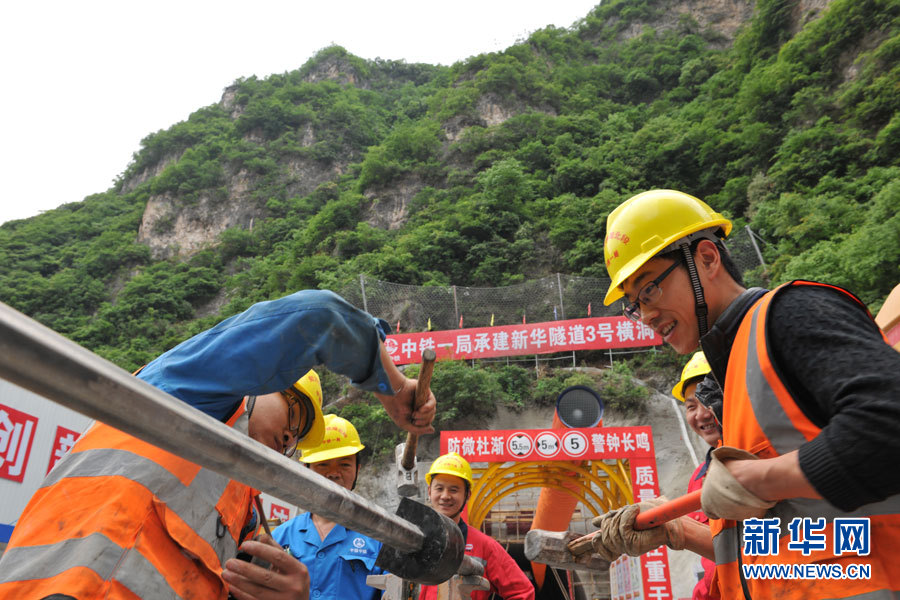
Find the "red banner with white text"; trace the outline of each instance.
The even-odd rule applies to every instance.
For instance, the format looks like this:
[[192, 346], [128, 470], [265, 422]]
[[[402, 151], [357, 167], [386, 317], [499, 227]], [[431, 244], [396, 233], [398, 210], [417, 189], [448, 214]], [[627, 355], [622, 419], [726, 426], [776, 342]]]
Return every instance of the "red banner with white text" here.
[[655, 457], [651, 429], [646, 426], [626, 427], [561, 428], [510, 430], [472, 430], [442, 431], [440, 437], [441, 454], [452, 452], [458, 453], [470, 462], [495, 462], [547, 460], [585, 460], [608, 459], [651, 460]]
[[420, 362], [421, 352], [429, 348], [434, 349], [438, 360], [471, 359], [589, 350], [642, 347], [660, 345], [663, 341], [646, 325], [632, 321], [623, 316], [575, 319], [529, 324], [448, 330], [388, 335], [384, 343], [394, 363], [400, 365]]

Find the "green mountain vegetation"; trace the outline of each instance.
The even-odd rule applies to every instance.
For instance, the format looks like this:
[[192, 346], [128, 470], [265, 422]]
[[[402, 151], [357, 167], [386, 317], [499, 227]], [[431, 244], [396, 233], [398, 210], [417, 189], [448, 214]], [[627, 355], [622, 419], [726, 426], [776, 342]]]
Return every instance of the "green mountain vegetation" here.
[[[33, 218], [0, 226], [0, 300], [129, 370], [134, 369], [185, 338], [254, 303], [305, 288], [342, 289], [362, 273], [387, 281], [420, 285], [502, 286], [557, 272], [605, 278], [602, 247], [607, 213], [632, 193], [661, 186], [690, 192], [761, 235], [768, 272], [751, 271], [748, 281], [774, 284], [794, 278], [818, 279], [845, 286], [876, 307], [900, 278], [900, 5], [895, 0], [833, 0], [818, 18], [800, 24], [795, 1], [761, 0], [733, 42], [688, 16], [674, 16], [670, 0], [609, 0], [571, 28], [546, 27], [503, 52], [479, 55], [449, 67], [357, 58], [338, 46], [323, 49], [296, 72], [235, 81], [220, 103], [198, 109], [185, 121], [149, 135], [113, 188]], [[211, 208], [236, 211], [245, 217], [199, 250], [159, 252], [148, 239], [178, 232], [179, 219]], [[170, 208], [148, 226], [140, 227], [147, 204], [163, 198]], [[521, 373], [510, 373], [483, 385], [505, 390]]]

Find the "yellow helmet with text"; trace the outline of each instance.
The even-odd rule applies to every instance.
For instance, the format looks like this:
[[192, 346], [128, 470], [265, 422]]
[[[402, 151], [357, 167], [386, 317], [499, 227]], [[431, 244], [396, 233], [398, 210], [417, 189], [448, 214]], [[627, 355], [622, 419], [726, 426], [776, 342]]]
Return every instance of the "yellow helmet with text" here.
[[680, 380], [672, 389], [672, 395], [680, 401], [685, 402], [684, 391], [684, 387], [693, 380], [699, 378], [703, 377], [712, 370], [702, 351], [697, 351], [691, 358], [685, 366], [682, 372]]
[[468, 482], [470, 489], [474, 484], [471, 465], [460, 454], [452, 452], [439, 457], [434, 461], [425, 477], [427, 485], [430, 485], [434, 475], [439, 474], [444, 474], [459, 477]]
[[336, 415], [330, 414], [324, 416], [324, 435], [320, 443], [316, 446], [308, 449], [304, 449], [299, 460], [305, 463], [314, 463], [354, 455], [365, 448], [355, 427], [350, 421]]
[[300, 436], [297, 445], [297, 449], [304, 450], [318, 446], [322, 441], [325, 430], [324, 416], [322, 412], [323, 394], [320, 380], [318, 375], [314, 370], [310, 370], [296, 382], [286, 392], [296, 398], [304, 408], [306, 418], [300, 429]]
[[621, 284], [645, 263], [656, 255], [668, 250], [670, 246], [684, 238], [700, 232], [722, 230], [724, 237], [730, 233], [732, 226], [731, 222], [699, 199], [679, 191], [660, 189], [641, 193], [626, 200], [609, 214], [604, 245], [604, 256], [611, 283], [603, 303], [607, 305], [624, 296]]

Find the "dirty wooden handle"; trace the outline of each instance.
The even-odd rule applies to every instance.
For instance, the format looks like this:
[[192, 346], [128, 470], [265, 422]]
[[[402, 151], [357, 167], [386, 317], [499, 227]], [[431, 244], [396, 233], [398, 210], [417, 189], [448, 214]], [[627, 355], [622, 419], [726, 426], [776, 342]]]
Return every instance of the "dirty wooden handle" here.
[[[422, 354], [422, 361], [418, 379], [415, 397], [414, 410], [418, 409], [427, 402], [431, 379], [436, 358], [436, 354], [434, 350], [429, 348], [424, 350]], [[417, 447], [418, 434], [408, 433], [404, 451], [401, 460], [401, 464], [404, 469], [411, 470], [414, 465]]]
[[[701, 509], [701, 489], [690, 493], [640, 513], [635, 517], [634, 530], [643, 530], [652, 528]], [[592, 541], [598, 531], [576, 539], [569, 543], [568, 547], [571, 553], [576, 556], [592, 551]]]
[[259, 495], [255, 495], [254, 500], [258, 513], [259, 520], [260, 520], [266, 534], [268, 534], [271, 538], [272, 532], [269, 525], [264, 513], [264, 509]]

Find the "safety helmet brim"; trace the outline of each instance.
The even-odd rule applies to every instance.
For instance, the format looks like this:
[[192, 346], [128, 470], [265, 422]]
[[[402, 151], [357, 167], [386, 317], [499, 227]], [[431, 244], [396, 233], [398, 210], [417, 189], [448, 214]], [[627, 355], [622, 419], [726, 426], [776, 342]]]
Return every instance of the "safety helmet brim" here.
[[292, 386], [293, 391], [309, 401], [305, 403], [314, 420], [307, 432], [297, 443], [297, 449], [306, 450], [319, 446], [323, 439], [325, 431], [325, 422], [322, 410], [322, 401], [323, 395], [319, 378], [314, 370], [310, 370]]
[[315, 463], [356, 454], [365, 448], [361, 441], [359, 434], [354, 425], [348, 420], [333, 414], [324, 415], [323, 423], [325, 431], [319, 444], [303, 450], [300, 461], [309, 464]]
[[702, 351], [698, 351], [690, 359], [683, 369], [680, 380], [673, 388], [671, 393], [674, 397], [682, 402], [685, 402], [684, 389], [687, 385], [696, 380], [699, 380], [706, 376], [711, 370], [710, 366]]
[[365, 446], [361, 444], [358, 449], [350, 447], [341, 447], [325, 450], [304, 456], [302, 454], [299, 460], [307, 464], [312, 464], [329, 460], [355, 455], [359, 453]]
[[426, 485], [430, 486], [433, 476], [439, 474], [454, 476], [459, 478], [468, 483], [470, 487], [474, 485], [474, 481], [470, 464], [459, 453], [451, 452], [437, 458], [432, 464], [425, 477], [426, 481]]

